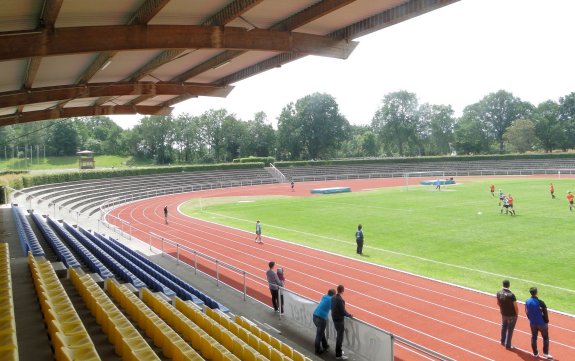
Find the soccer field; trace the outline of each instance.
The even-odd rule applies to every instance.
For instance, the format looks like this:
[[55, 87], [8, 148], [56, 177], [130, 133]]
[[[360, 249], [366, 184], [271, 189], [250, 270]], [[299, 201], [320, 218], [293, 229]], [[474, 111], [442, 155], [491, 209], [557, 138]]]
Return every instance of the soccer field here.
[[[575, 314], [575, 252], [574, 248], [575, 212], [570, 212], [565, 195], [568, 189], [575, 191], [575, 179], [504, 178], [500, 179], [464, 179], [456, 185], [442, 187], [442, 191], [436, 191], [433, 186], [419, 186], [384, 188], [359, 192], [305, 197], [232, 197], [193, 199], [180, 208], [185, 213], [195, 217], [254, 232], [255, 220], [261, 219], [264, 236], [282, 239], [464, 286], [492, 293], [499, 290], [502, 278], [509, 278], [519, 300], [527, 300], [529, 287], [537, 286], [541, 297], [550, 308]], [[499, 189], [513, 196], [516, 216], [501, 214], [497, 194]], [[355, 231], [359, 222], [363, 225], [365, 237], [364, 256], [355, 254]], [[550, 180], [555, 184], [556, 199], [551, 199], [549, 192]], [[488, 187], [492, 183], [496, 185], [496, 195], [492, 197]]]

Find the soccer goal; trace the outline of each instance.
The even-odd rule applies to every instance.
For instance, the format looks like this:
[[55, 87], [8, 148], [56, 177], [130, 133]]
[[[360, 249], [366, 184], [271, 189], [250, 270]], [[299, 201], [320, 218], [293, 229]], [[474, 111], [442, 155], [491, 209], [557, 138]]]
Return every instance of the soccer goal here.
[[429, 180], [434, 181], [438, 179], [442, 180], [447, 178], [445, 174], [449, 172], [441, 171], [425, 171], [421, 172], [408, 172], [402, 173], [405, 181], [405, 190], [408, 191], [410, 186], [415, 186], [420, 185], [420, 181], [427, 181]]

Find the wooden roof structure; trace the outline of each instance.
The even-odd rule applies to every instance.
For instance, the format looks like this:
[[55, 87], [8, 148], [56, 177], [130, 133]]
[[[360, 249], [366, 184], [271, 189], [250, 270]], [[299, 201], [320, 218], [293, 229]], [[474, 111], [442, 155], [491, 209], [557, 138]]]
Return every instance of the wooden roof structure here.
[[168, 115], [173, 105], [188, 99], [201, 96], [225, 97], [238, 81], [309, 55], [346, 59], [358, 44], [354, 39], [419, 15], [453, 3], [457, 0], [98, 0], [3, 0], [0, 15], [0, 126], [50, 119], [86, 116], [123, 114]]

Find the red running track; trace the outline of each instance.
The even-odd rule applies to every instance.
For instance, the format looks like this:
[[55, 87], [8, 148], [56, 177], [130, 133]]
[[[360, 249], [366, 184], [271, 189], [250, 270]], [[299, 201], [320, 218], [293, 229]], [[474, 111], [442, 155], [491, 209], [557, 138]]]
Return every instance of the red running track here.
[[[133, 236], [149, 243], [148, 232], [152, 232], [206, 254], [263, 278], [269, 259], [289, 270], [287, 288], [318, 301], [327, 289], [339, 284], [346, 285], [345, 297], [348, 310], [356, 317], [402, 337], [457, 360], [532, 360], [528, 322], [520, 304], [520, 315], [514, 334], [514, 351], [508, 351], [499, 343], [500, 317], [494, 296], [466, 289], [354, 259], [266, 237], [263, 245], [255, 243], [252, 233], [191, 218], [174, 211], [181, 203], [195, 197], [274, 195], [309, 195], [310, 188], [348, 186], [354, 191], [387, 186], [399, 186], [405, 184], [403, 179], [374, 179], [305, 183], [297, 183], [295, 192], [291, 192], [288, 185], [281, 184], [222, 189], [183, 194], [172, 195], [135, 202], [115, 209], [112, 214], [131, 223]], [[550, 352], [557, 361], [575, 361], [575, 317], [558, 313], [550, 312]], [[427, 360], [425, 356], [395, 343], [395, 360]], [[267, 287], [248, 281], [249, 294], [270, 305]], [[239, 284], [241, 280], [239, 276], [221, 274], [230, 284]], [[170, 210], [169, 225], [164, 225], [163, 208], [167, 204]], [[199, 268], [213, 273], [213, 266], [200, 264]], [[355, 247], [354, 241], [350, 241], [350, 247]], [[538, 339], [541, 353], [541, 338]], [[164, 249], [173, 253], [175, 249]], [[151, 242], [159, 248], [159, 243]]]

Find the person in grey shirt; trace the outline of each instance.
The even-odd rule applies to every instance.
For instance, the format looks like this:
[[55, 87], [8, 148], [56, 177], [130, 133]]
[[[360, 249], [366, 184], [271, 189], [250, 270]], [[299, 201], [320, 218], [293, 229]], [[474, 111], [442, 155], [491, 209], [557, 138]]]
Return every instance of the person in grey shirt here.
[[[279, 278], [276, 272], [274, 271], [275, 263], [274, 261], [270, 261], [268, 265], [269, 265], [269, 269], [267, 270], [266, 275], [268, 281], [271, 294], [272, 298], [272, 304], [275, 312], [279, 312], [280, 307], [279, 300], [280, 302], [279, 295], [279, 288], [284, 286], [283, 282]], [[281, 313], [284, 314], [284, 305], [283, 294], [281, 297]]]

